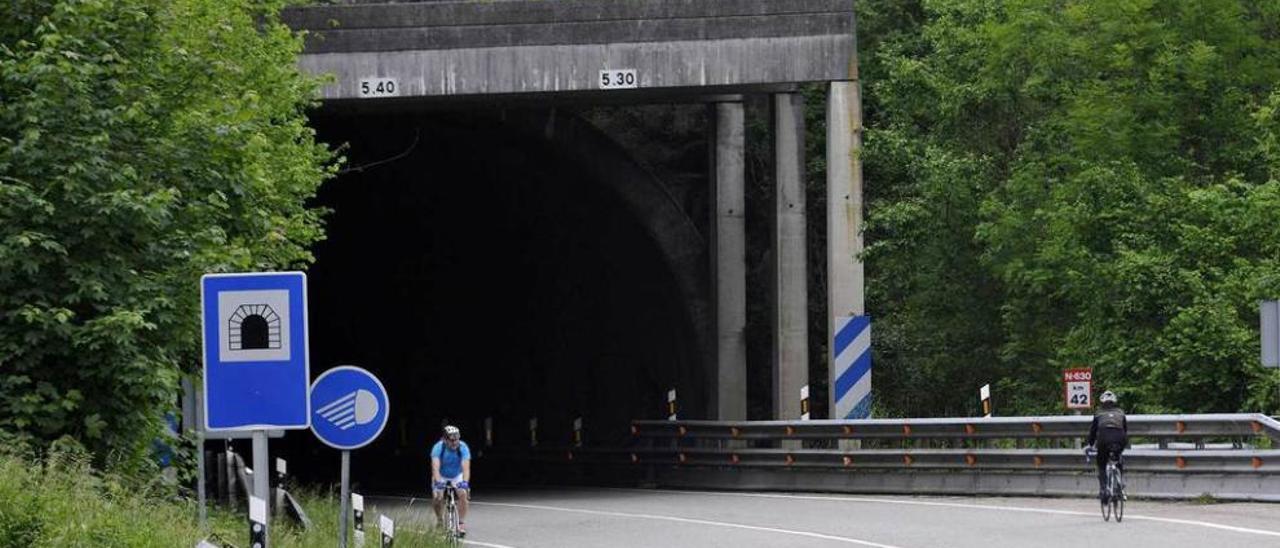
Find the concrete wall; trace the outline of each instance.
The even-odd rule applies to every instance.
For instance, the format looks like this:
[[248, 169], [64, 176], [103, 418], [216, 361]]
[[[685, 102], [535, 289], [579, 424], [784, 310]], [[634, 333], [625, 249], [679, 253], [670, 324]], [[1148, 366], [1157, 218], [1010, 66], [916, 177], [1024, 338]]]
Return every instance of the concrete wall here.
[[[743, 87], [850, 79], [853, 53], [853, 0], [746, 0], [724, 1], [690, 0], [505, 0], [489, 2], [435, 2], [396, 4], [358, 4], [288, 9], [284, 21], [309, 35], [301, 65], [310, 72], [336, 74], [336, 81], [323, 92], [326, 99], [358, 99], [361, 79], [395, 78], [402, 98], [494, 94], [534, 94], [599, 90], [599, 70], [636, 69], [640, 90], [699, 88], [710, 86]], [[639, 93], [616, 90], [608, 93]]]

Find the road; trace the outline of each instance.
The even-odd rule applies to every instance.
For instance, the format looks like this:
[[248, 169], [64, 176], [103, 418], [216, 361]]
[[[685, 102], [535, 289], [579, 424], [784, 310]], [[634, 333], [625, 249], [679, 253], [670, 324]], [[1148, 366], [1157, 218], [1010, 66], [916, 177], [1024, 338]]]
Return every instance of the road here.
[[[1223, 503], [1219, 504], [1131, 500], [1123, 523], [1103, 522], [1095, 501], [1080, 499], [1036, 498], [979, 498], [730, 493], [627, 489], [584, 489], [479, 491], [468, 522], [468, 544], [493, 548], [654, 547], [803, 547], [867, 546], [884, 548], [1030, 546], [1057, 547], [1115, 546], [1128, 548], [1223, 547], [1280, 547], [1280, 504]], [[380, 511], [397, 519], [397, 527], [426, 527], [429, 508], [422, 499], [372, 498], [371, 517]]]

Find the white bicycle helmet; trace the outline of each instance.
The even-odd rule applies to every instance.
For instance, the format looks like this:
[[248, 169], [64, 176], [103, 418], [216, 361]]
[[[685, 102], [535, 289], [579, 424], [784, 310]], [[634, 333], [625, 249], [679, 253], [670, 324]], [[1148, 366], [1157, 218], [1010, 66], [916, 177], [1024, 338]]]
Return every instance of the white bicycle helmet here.
[[455, 426], [449, 425], [444, 428], [444, 434], [447, 439], [460, 439], [460, 429]]
[[1105, 391], [1099, 398], [1100, 403], [1117, 403], [1117, 396], [1113, 392], [1109, 391]]

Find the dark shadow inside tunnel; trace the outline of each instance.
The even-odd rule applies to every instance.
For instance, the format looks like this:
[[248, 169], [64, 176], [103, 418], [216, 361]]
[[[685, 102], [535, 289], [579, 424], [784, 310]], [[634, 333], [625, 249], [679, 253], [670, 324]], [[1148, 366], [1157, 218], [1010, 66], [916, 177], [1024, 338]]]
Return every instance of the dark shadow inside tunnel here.
[[[326, 240], [315, 247], [316, 262], [308, 271], [312, 377], [338, 365], [360, 365], [379, 376], [391, 395], [392, 415], [380, 439], [353, 454], [352, 480], [370, 491], [421, 493], [426, 488], [427, 452], [445, 418], [460, 425], [474, 453], [484, 449], [483, 420], [492, 416], [497, 447], [529, 447], [529, 419], [537, 417], [540, 443], [568, 444], [574, 417], [582, 417], [588, 443], [617, 444], [627, 438], [630, 419], [659, 417], [668, 387], [698, 384], [701, 364], [689, 308], [655, 239], [614, 191], [580, 169], [580, 161], [545, 137], [556, 115], [537, 111], [448, 111], [369, 113], [328, 107], [312, 116], [320, 140], [335, 145], [348, 143], [346, 172], [324, 185], [316, 201], [329, 210]], [[339, 454], [309, 436], [294, 433], [277, 443], [291, 460], [290, 471], [303, 482], [337, 482]], [[477, 454], [476, 480], [492, 477]], [[637, 169], [620, 163], [616, 170]]]

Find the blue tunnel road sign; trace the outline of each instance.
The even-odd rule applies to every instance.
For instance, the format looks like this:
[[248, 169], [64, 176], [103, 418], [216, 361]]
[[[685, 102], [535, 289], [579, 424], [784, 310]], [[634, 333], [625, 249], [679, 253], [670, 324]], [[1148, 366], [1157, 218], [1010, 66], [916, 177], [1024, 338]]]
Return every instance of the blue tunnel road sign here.
[[313, 407], [312, 430], [321, 441], [337, 449], [350, 450], [364, 446], [376, 439], [386, 425], [389, 415], [389, 399], [381, 382], [366, 370], [352, 366], [339, 366], [323, 373], [313, 384], [311, 390], [311, 399]]
[[212, 431], [309, 428], [310, 413], [308, 396], [309, 366], [306, 287], [305, 274], [300, 272], [211, 274], [202, 277], [201, 283], [205, 408], [205, 429]]

